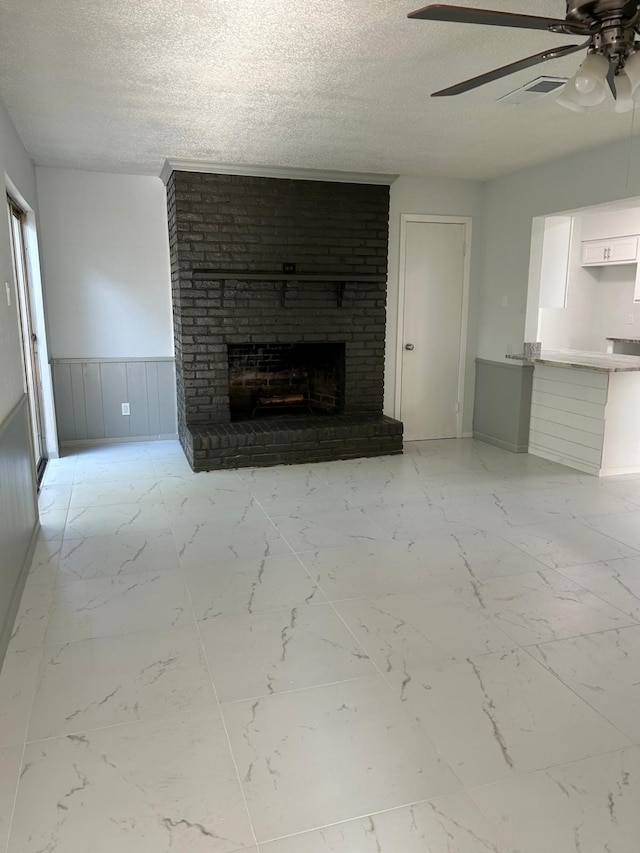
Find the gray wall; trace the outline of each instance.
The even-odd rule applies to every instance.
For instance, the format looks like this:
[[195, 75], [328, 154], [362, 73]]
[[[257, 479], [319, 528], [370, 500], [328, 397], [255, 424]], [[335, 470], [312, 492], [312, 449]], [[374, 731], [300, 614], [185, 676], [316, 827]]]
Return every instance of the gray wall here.
[[[52, 363], [58, 432], [61, 443], [92, 440], [110, 440], [152, 437], [173, 437], [177, 434], [176, 413], [175, 372], [173, 358], [150, 359], [53, 359]], [[122, 416], [121, 403], [130, 403], [130, 416]]]
[[473, 428], [474, 437], [513, 452], [526, 452], [528, 447], [529, 428], [533, 371], [533, 366], [528, 364], [500, 362], [476, 358], [476, 380]]
[[0, 666], [5, 653], [29, 567], [37, 533], [39, 528], [30, 436], [28, 404], [25, 394], [0, 426], [0, 542], [2, 546], [0, 550]]

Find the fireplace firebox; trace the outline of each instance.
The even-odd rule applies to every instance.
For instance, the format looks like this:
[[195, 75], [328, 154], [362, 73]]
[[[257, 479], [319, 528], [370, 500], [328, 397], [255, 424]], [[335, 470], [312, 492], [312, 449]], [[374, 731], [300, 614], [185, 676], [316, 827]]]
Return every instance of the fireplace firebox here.
[[290, 416], [297, 414], [338, 414], [344, 412], [344, 385], [345, 343], [307, 343], [290, 343], [228, 344], [230, 420], [234, 421], [255, 418]]

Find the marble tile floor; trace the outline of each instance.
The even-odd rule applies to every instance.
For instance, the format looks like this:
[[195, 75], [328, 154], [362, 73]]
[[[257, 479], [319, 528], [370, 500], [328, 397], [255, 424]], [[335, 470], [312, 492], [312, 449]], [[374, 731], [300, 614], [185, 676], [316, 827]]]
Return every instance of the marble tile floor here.
[[404, 456], [193, 475], [175, 441], [80, 448], [50, 463], [40, 497], [42, 530], [0, 680], [0, 852], [5, 853], [403, 853], [638, 853], [640, 840], [640, 477], [597, 479], [527, 455], [514, 455], [472, 440], [409, 443]]

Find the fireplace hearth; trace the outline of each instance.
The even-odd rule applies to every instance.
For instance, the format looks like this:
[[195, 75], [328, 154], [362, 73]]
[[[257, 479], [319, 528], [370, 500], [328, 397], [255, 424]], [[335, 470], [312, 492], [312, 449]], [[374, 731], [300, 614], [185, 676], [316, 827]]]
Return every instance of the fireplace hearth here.
[[386, 279], [389, 190], [387, 186], [195, 173], [173, 171], [167, 185], [178, 400], [178, 425], [181, 444], [194, 470], [319, 461], [402, 452], [402, 423], [382, 415], [384, 370]]

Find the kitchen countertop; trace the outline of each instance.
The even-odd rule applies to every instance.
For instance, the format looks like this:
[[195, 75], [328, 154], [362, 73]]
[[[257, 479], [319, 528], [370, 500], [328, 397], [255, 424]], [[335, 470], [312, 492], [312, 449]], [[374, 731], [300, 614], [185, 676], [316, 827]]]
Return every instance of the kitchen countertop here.
[[612, 341], [628, 343], [640, 343], [640, 339], [627, 338], [615, 337], [606, 337], [605, 340]]
[[561, 350], [543, 350], [539, 357], [528, 358], [523, 355], [508, 355], [505, 357], [533, 363], [603, 372], [623, 372], [640, 371], [640, 356], [566, 349]]

